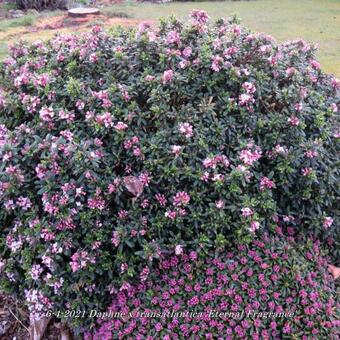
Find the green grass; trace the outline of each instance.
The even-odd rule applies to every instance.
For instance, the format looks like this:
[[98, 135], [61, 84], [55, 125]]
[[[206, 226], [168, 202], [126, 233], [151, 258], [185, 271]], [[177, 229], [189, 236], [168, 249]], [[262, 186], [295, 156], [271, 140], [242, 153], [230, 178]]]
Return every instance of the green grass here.
[[[104, 9], [103, 12], [114, 13], [119, 13], [119, 16], [143, 20], [157, 20], [162, 17], [166, 17], [173, 14], [185, 19], [192, 9], [202, 9], [207, 11], [212, 18], [228, 17], [236, 13], [241, 19], [243, 24], [254, 30], [270, 34], [280, 41], [302, 38], [310, 42], [314, 42], [319, 44], [318, 58], [322, 65], [323, 69], [340, 77], [340, 0], [256, 0], [252, 1], [196, 2], [175, 2], [163, 4], [129, 2], [120, 4], [116, 4]], [[0, 24], [0, 31], [8, 29], [14, 23], [7, 23], [11, 20], [3, 20]], [[4, 58], [2, 45], [5, 41], [0, 39], [0, 58]], [[47, 34], [41, 31], [36, 34], [36, 40]]]
[[8, 27], [18, 27], [22, 26], [26, 27], [28, 26], [32, 26], [34, 22], [35, 16], [31, 15], [27, 15], [17, 19], [11, 20]]
[[25, 16], [15, 19], [2, 20], [0, 23], [0, 30], [1, 32], [5, 32], [7, 29], [15, 27], [23, 27], [32, 26], [34, 22], [37, 17], [36, 15], [25, 15]]
[[13, 10], [17, 9], [17, 7], [15, 3], [13, 2], [6, 2], [8, 3], [4, 3], [0, 4], [0, 10], [3, 9], [5, 11]]

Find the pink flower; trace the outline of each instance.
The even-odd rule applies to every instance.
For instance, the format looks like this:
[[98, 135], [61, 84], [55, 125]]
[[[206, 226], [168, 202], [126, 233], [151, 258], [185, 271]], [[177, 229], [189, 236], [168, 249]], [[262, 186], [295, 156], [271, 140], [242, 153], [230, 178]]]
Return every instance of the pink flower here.
[[87, 251], [78, 251], [72, 255], [71, 260], [72, 260], [70, 264], [72, 271], [75, 272], [81, 269], [81, 268], [85, 268], [89, 262], [94, 263], [95, 263], [94, 259], [91, 259]]
[[200, 178], [202, 181], [207, 182], [209, 181], [210, 175], [208, 172], [204, 172], [202, 176]]
[[323, 226], [326, 230], [327, 229], [332, 225], [334, 220], [332, 219], [334, 218], [329, 217], [325, 217], [325, 218], [323, 222]]
[[255, 102], [253, 95], [247, 93], [245, 94], [241, 94], [239, 97], [239, 104], [242, 106], [244, 106]]
[[237, 25], [233, 27], [232, 30], [233, 33], [238, 36], [240, 34], [241, 30], [240, 26], [238, 25]]
[[296, 71], [297, 70], [293, 67], [291, 67], [286, 70], [286, 75], [287, 77], [291, 77]]
[[177, 255], [181, 255], [183, 252], [183, 247], [180, 245], [176, 245], [175, 250], [175, 254]]
[[120, 243], [120, 236], [118, 232], [116, 230], [115, 232], [114, 230], [113, 235], [111, 239], [111, 241], [114, 245], [114, 246], [118, 247], [118, 246]]
[[192, 10], [190, 14], [190, 17], [194, 19], [197, 22], [201, 24], [204, 24], [208, 22], [209, 21], [209, 17], [206, 11], [202, 10]]
[[180, 36], [178, 32], [173, 30], [174, 31], [171, 31], [167, 34], [166, 41], [167, 44], [178, 44], [180, 41]]
[[172, 153], [177, 157], [180, 153], [182, 148], [180, 147], [182, 146], [174, 145], [171, 147], [171, 153]]
[[142, 153], [140, 148], [136, 147], [134, 147], [133, 150], [133, 155], [137, 157], [142, 157]]
[[72, 122], [74, 120], [75, 116], [75, 114], [74, 113], [62, 110], [60, 110], [58, 114], [58, 115], [60, 119], [64, 119], [68, 121], [68, 122]]
[[121, 267], [121, 273], [122, 273], [126, 272], [128, 268], [128, 264], [126, 263], [122, 263], [120, 269]]
[[167, 200], [164, 195], [160, 194], [156, 194], [155, 197], [156, 199], [163, 208], [166, 205], [167, 201]]
[[145, 80], [149, 82], [154, 80], [155, 77], [151, 75], [147, 75], [145, 78]]
[[190, 197], [187, 192], [182, 191], [177, 193], [174, 198], [174, 203], [172, 203], [176, 206], [183, 206], [187, 205], [190, 201]]
[[212, 169], [216, 168], [216, 162], [214, 162], [214, 158], [207, 157], [207, 158], [203, 160], [203, 166], [206, 168], [214, 168]]
[[125, 85], [118, 84], [118, 87], [124, 100], [127, 102], [130, 100], [130, 96], [127, 90]]
[[179, 66], [182, 70], [183, 69], [189, 66], [190, 64], [190, 62], [186, 60], [182, 60], [181, 62], [180, 60]]
[[309, 167], [310, 168], [305, 167], [307, 168], [303, 168], [302, 171], [303, 176], [307, 176], [311, 174], [313, 171], [313, 169]]
[[191, 56], [192, 52], [192, 48], [189, 46], [185, 48], [184, 48], [182, 52], [183, 57], [188, 58]]
[[144, 267], [141, 273], [140, 274], [140, 278], [141, 282], [142, 282], [146, 281], [149, 275], [150, 271], [151, 270], [147, 267]]
[[118, 213], [118, 218], [122, 220], [127, 218], [128, 217], [128, 213], [127, 211], [122, 209], [122, 211], [121, 209]]
[[261, 191], [265, 190], [265, 188], [271, 189], [275, 187], [275, 185], [273, 181], [272, 181], [267, 177], [262, 177], [260, 183], [260, 189]]
[[252, 151], [248, 149], [243, 149], [240, 153], [240, 158], [243, 163], [247, 165], [251, 165], [256, 161], [261, 158], [262, 151], [258, 148], [257, 148], [253, 151]]
[[92, 53], [91, 55], [90, 53], [89, 60], [91, 63], [96, 63], [98, 60], [98, 55], [97, 57], [96, 53]]
[[60, 62], [64, 61], [65, 60], [65, 56], [61, 54], [58, 54], [57, 57], [57, 61]]
[[149, 203], [150, 204], [148, 199], [145, 199], [141, 202], [140, 206], [145, 209], [145, 208], [149, 207]]
[[296, 103], [294, 106], [294, 107], [297, 112], [301, 112], [303, 108], [303, 103], [299, 102], [300, 103]]
[[89, 198], [88, 201], [88, 206], [90, 209], [94, 209], [103, 210], [105, 207], [105, 202], [102, 198], [98, 197], [93, 197], [95, 198]]
[[159, 321], [155, 326], [156, 331], [159, 332], [163, 329], [163, 327], [161, 323]]
[[157, 40], [157, 36], [155, 32], [153, 31], [151, 31], [147, 33], [149, 41], [151, 42], [155, 42]]
[[316, 70], [320, 69], [320, 63], [315, 60], [312, 60], [310, 63], [313, 69], [317, 69]]
[[336, 88], [340, 88], [340, 80], [334, 77], [333, 77], [331, 81], [333, 88], [338, 89]]
[[307, 150], [304, 155], [308, 158], [314, 158], [318, 156], [318, 152], [314, 150]]
[[139, 181], [146, 187], [150, 184], [151, 178], [149, 172], [145, 171], [146, 172], [142, 172], [138, 177]]
[[194, 306], [199, 304], [199, 298], [196, 296], [195, 296], [189, 300], [188, 303], [189, 306]]
[[83, 110], [85, 106], [85, 103], [81, 100], [77, 100], [76, 105], [77, 109], [79, 110]]
[[283, 146], [282, 146], [279, 144], [275, 146], [275, 152], [279, 154], [285, 155], [288, 154], [288, 150], [287, 147]]
[[54, 115], [54, 112], [52, 107], [46, 108], [48, 107], [43, 107], [40, 111], [39, 113], [40, 117], [43, 121], [49, 122], [53, 119]]
[[243, 218], [244, 217], [248, 217], [253, 215], [254, 213], [252, 209], [245, 207], [247, 208], [243, 208], [241, 209], [242, 213]]
[[251, 94], [255, 93], [256, 92], [256, 88], [255, 87], [252, 83], [248, 82], [246, 82], [242, 84], [242, 88], [247, 91], [246, 92], [246, 93]]
[[174, 211], [168, 210], [170, 211], [166, 211], [165, 216], [170, 219], [173, 220], [176, 218], [177, 214], [177, 213], [178, 212]]
[[291, 116], [293, 117], [288, 118], [288, 122], [293, 126], [298, 126], [300, 123], [299, 119], [295, 116]]
[[221, 209], [223, 208], [225, 204], [223, 200], [219, 200], [215, 202], [215, 204], [216, 208]]
[[225, 176], [221, 174], [214, 174], [211, 179], [215, 182], [222, 181], [224, 180]]
[[113, 126], [113, 117], [110, 112], [106, 112], [101, 115], [98, 115], [96, 118], [96, 122], [101, 125], [103, 125], [108, 128]]
[[193, 129], [192, 125], [186, 122], [184, 123], [180, 123], [178, 128], [180, 133], [181, 133], [187, 138], [189, 138], [193, 136]]
[[203, 166], [206, 168], [210, 168], [215, 169], [219, 163], [220, 164], [222, 165], [226, 168], [228, 168], [230, 164], [229, 160], [228, 159], [225, 155], [219, 155], [212, 157], [208, 157], [203, 160]]
[[219, 56], [214, 56], [212, 59], [212, 63], [211, 68], [213, 71], [218, 72], [220, 71], [222, 66], [223, 66], [223, 58]]
[[164, 71], [162, 79], [163, 80], [163, 84], [165, 84], [171, 81], [172, 81], [172, 80], [174, 76], [174, 74], [172, 70], [168, 70]]
[[124, 130], [125, 130], [129, 127], [124, 123], [122, 122], [118, 122], [115, 126], [114, 124], [114, 128], [119, 131]]
[[257, 221], [251, 221], [249, 230], [252, 232], [255, 232], [258, 228], [259, 230], [260, 225], [261, 224]]
[[339, 112], [338, 111], [338, 107], [337, 104], [333, 103], [330, 105], [331, 110], [335, 113]]
[[32, 205], [31, 200], [27, 197], [20, 196], [17, 201], [18, 202], [16, 202], [18, 206], [22, 208], [22, 210], [26, 211], [27, 210], [32, 207]]
[[147, 29], [151, 27], [150, 23], [146, 21], [141, 22], [138, 26], [138, 32], [141, 33], [145, 32]]
[[45, 87], [49, 82], [50, 81], [49, 77], [50, 76], [46, 73], [39, 75], [34, 82], [35, 86], [40, 86]]
[[30, 273], [33, 280], [38, 280], [43, 271], [43, 269], [40, 265], [36, 264], [32, 266]]

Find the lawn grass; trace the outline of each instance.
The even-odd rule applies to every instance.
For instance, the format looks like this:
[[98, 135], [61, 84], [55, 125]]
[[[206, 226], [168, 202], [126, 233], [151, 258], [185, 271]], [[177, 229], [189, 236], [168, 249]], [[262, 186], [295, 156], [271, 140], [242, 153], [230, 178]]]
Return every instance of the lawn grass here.
[[[174, 2], [163, 4], [129, 2], [120, 4], [116, 4], [104, 9], [103, 12], [114, 12], [126, 17], [143, 20], [157, 20], [162, 17], [166, 17], [173, 14], [185, 19], [193, 8], [206, 10], [212, 18], [226, 17], [236, 14], [241, 18], [242, 22], [253, 30], [267, 33], [272, 35], [279, 41], [302, 38], [310, 42], [319, 43], [318, 57], [324, 70], [340, 77], [340, 0], [255, 0], [250, 1], [196, 2]], [[29, 40], [40, 39], [54, 35], [55, 31], [43, 32], [39, 31], [38, 33], [33, 33], [23, 36]], [[5, 37], [1, 35], [1, 30], [5, 31], [0, 22], [0, 58], [3, 56]], [[10, 28], [8, 22], [6, 29]]]

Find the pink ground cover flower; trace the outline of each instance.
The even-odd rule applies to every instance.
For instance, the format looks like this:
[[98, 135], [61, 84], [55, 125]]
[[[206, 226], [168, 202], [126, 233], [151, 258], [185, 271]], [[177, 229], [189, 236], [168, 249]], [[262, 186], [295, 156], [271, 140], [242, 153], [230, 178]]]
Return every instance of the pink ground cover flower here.
[[[333, 337], [337, 327], [332, 322], [336, 316], [334, 308], [336, 304], [331, 292], [334, 286], [334, 280], [324, 267], [327, 259], [320, 256], [317, 243], [308, 246], [301, 240], [292, 238], [272, 237], [265, 236], [247, 245], [239, 244], [237, 252], [213, 254], [198, 258], [197, 253], [187, 253], [178, 245], [174, 248], [175, 254], [163, 254], [151, 272], [147, 267], [142, 269], [139, 284], [124, 286], [112, 296], [113, 300], [108, 310], [115, 313], [133, 313], [137, 305], [140, 313], [134, 313], [132, 318], [114, 317], [108, 320], [98, 320], [96, 330], [86, 334], [84, 339], [122, 338], [127, 334], [133, 337], [147, 338], [155, 329], [159, 337], [179, 338], [185, 333], [187, 337], [215, 338], [207, 336], [207, 330], [218, 336], [223, 337], [227, 334], [254, 338], [253, 324], [258, 338], [280, 337], [284, 335], [301, 331], [305, 334], [316, 334], [315, 330]], [[277, 291], [277, 281], [283, 279], [287, 280], [292, 272], [291, 264], [304, 258], [309, 253], [307, 264], [310, 268], [317, 266], [315, 270], [294, 276], [290, 280], [294, 284], [294, 288], [288, 286], [284, 295]], [[303, 246], [299, 253], [299, 259], [292, 255], [296, 242]], [[153, 313], [160, 316], [146, 318], [143, 313]], [[281, 313], [291, 313], [289, 317], [277, 317]], [[195, 314], [188, 314], [195, 307]], [[305, 319], [307, 323], [301, 323], [301, 318]], [[276, 255], [268, 258], [269, 254]], [[276, 274], [272, 274], [274, 267]]]

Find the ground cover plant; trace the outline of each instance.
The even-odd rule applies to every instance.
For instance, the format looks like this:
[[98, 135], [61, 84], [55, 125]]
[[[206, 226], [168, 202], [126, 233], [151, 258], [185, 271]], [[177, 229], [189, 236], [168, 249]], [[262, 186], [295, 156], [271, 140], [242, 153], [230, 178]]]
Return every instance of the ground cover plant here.
[[98, 328], [93, 332], [87, 332], [84, 339], [181, 339], [185, 338], [196, 339], [286, 339], [337, 339], [339, 322], [338, 307], [335, 284], [327, 269], [327, 261], [318, 242], [314, 240], [298, 240], [291, 236], [286, 237], [278, 227], [276, 237], [264, 237], [253, 241], [250, 245], [239, 245], [233, 251], [221, 250], [207, 256], [201, 251], [181, 252], [165, 255], [145, 281], [134, 285], [125, 285], [120, 291], [113, 294], [111, 306], [107, 309], [107, 317], [98, 318]]
[[[265, 231], [275, 232], [277, 225], [317, 238], [324, 244], [338, 245], [337, 213], [338, 140], [339, 80], [323, 72], [314, 54], [315, 48], [300, 40], [279, 44], [269, 35], [254, 33], [241, 26], [236, 19], [220, 20], [210, 26], [207, 13], [193, 10], [188, 25], [174, 19], [161, 22], [157, 30], [144, 23], [137, 29], [117, 29], [108, 34], [95, 26], [90, 34], [57, 36], [46, 43], [40, 42], [30, 45], [19, 44], [11, 47], [11, 55], [1, 64], [0, 127], [0, 222], [1, 286], [25, 301], [33, 315], [41, 318], [47, 311], [104, 309], [108, 303], [107, 295], [128, 280], [147, 280], [152, 264], [167, 252], [204, 248], [208, 250], [248, 242]], [[332, 254], [334, 262], [339, 258], [336, 245]]]

